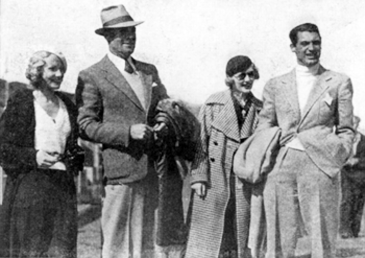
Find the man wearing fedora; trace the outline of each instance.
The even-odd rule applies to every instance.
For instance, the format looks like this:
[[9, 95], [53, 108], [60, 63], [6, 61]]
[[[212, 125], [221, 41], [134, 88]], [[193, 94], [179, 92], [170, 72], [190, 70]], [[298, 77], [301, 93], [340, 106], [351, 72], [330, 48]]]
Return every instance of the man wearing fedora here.
[[168, 97], [165, 89], [160, 80], [155, 66], [135, 60], [131, 56], [134, 51], [136, 42], [136, 26], [142, 23], [133, 20], [123, 5], [107, 7], [101, 11], [102, 28], [95, 30], [96, 34], [104, 36], [109, 46], [109, 51], [101, 61], [80, 72], [76, 92], [76, 100], [79, 110], [78, 121], [83, 139], [102, 144], [102, 154], [105, 189], [105, 196], [103, 200], [101, 224], [103, 241], [102, 252], [102, 258], [123, 257], [153, 257], [154, 249], [153, 233], [154, 225], [154, 212], [157, 206], [157, 177], [152, 164], [150, 146], [153, 133], [152, 122], [155, 115], [155, 108], [160, 100]]

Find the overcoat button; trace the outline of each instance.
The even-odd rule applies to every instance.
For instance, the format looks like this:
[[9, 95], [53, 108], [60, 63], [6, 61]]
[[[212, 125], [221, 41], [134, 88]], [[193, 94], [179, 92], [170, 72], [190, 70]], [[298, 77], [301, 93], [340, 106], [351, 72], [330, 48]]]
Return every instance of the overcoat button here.
[[210, 158], [211, 162], [215, 162], [215, 159], [214, 158]]
[[218, 142], [217, 141], [212, 142], [215, 143], [213, 144], [217, 146], [218, 144]]

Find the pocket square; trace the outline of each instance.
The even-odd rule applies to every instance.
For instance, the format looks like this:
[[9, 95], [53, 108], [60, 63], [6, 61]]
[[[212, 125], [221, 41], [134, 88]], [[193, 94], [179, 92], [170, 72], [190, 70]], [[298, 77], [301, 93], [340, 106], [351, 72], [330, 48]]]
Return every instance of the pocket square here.
[[159, 85], [155, 82], [153, 82], [152, 85], [152, 87], [157, 87]]
[[328, 106], [331, 106], [333, 99], [329, 94], [328, 91], [322, 100], [326, 102]]

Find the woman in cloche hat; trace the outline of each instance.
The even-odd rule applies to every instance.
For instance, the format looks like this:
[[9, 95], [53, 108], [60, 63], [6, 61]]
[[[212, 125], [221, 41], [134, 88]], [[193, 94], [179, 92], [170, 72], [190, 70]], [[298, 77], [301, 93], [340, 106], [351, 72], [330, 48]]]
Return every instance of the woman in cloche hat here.
[[239, 180], [232, 170], [233, 156], [239, 145], [253, 133], [258, 117], [258, 113], [262, 106], [261, 101], [254, 97], [251, 91], [254, 81], [259, 78], [259, 72], [248, 56], [236, 56], [228, 61], [226, 68], [226, 84], [230, 89], [210, 95], [200, 111], [201, 133], [201, 141], [192, 165], [191, 180], [191, 185], [193, 192], [190, 230], [186, 253], [186, 258], [227, 257], [246, 257], [248, 250], [246, 244], [248, 235], [250, 210], [249, 206], [250, 192], [250, 186], [246, 183]]

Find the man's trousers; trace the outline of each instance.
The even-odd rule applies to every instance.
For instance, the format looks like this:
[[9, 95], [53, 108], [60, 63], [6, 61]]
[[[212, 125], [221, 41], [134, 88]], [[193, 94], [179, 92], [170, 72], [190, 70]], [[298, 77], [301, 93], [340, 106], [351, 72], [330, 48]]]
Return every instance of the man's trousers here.
[[283, 147], [278, 156], [278, 160], [273, 170], [268, 176], [264, 191], [264, 201], [267, 224], [268, 242], [266, 258], [294, 257], [297, 240], [300, 234], [299, 229], [299, 215], [303, 219], [306, 231], [310, 237], [312, 258], [330, 258], [335, 257], [335, 243], [337, 234], [338, 220], [339, 176], [331, 178], [323, 172], [315, 165], [304, 151]]

